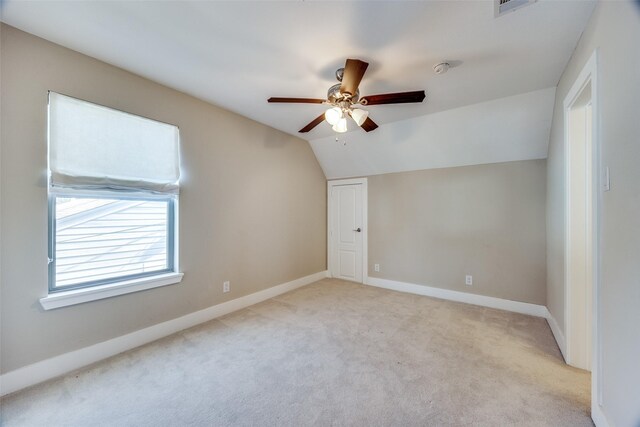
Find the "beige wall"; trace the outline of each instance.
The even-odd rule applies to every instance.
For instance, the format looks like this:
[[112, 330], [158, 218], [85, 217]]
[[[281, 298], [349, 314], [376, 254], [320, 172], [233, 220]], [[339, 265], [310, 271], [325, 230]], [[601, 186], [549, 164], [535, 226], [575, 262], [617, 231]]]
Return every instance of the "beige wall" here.
[[[369, 176], [369, 272], [370, 276], [537, 304], [546, 304], [545, 223], [545, 202], [546, 168], [545, 159], [513, 162]], [[465, 286], [465, 274], [473, 275], [473, 286]], [[380, 273], [373, 272], [375, 263], [380, 264]]]
[[[326, 269], [326, 180], [307, 142], [301, 140], [109, 65], [6, 26], [1, 27], [1, 201], [1, 373], [63, 353], [109, 339], [201, 309]], [[177, 125], [181, 129], [183, 178], [180, 199], [180, 257], [184, 280], [179, 284], [45, 312], [37, 300], [47, 294], [47, 260], [46, 115], [47, 89]], [[231, 280], [232, 292], [222, 295], [222, 280]]]
[[603, 193], [601, 230], [602, 272], [600, 301], [601, 309], [600, 329], [602, 337], [602, 410], [611, 426], [640, 426], [640, 303], [640, 211], [640, 122], [639, 118], [640, 100], [640, 3], [627, 1], [613, 2], [604, 1], [599, 3], [558, 85], [549, 150], [547, 212], [548, 236], [547, 260], [549, 269], [547, 299], [550, 311], [564, 332], [564, 187], [563, 102], [578, 75], [596, 48], [599, 56], [598, 63], [600, 110], [600, 137], [602, 153], [602, 164], [611, 168], [611, 191]]

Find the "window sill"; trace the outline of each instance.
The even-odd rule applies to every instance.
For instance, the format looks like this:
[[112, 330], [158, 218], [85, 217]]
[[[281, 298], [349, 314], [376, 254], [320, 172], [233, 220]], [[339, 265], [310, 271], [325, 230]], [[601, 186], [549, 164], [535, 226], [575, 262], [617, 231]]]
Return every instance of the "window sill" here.
[[45, 310], [49, 310], [58, 308], [116, 296], [177, 283], [181, 281], [183, 277], [183, 273], [172, 273], [165, 274], [129, 280], [111, 284], [92, 287], [52, 293], [45, 297], [40, 299], [40, 304]]

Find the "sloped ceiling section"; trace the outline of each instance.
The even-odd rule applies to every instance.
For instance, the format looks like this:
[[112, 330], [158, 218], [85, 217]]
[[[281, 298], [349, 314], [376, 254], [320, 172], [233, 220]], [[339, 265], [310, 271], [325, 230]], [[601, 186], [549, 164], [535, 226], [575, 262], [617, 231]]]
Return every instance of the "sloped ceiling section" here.
[[[495, 19], [493, 1], [278, 1], [36, 1], [0, 0], [0, 19], [10, 25], [174, 88], [291, 134], [311, 139], [331, 136], [333, 132], [329, 126], [318, 126], [308, 134], [302, 135], [297, 132], [325, 109], [324, 105], [267, 104], [270, 96], [324, 98], [330, 86], [336, 83], [335, 70], [344, 65], [346, 58], [358, 58], [370, 63], [359, 89], [363, 95], [426, 89], [428, 99], [420, 104], [378, 106], [371, 109], [372, 119], [380, 125], [551, 87], [556, 85], [594, 8], [594, 0], [540, 0], [513, 13]], [[436, 75], [431, 67], [444, 59], [454, 65], [446, 75]]]
[[336, 136], [313, 139], [310, 143], [328, 179], [333, 179], [426, 169], [546, 158], [555, 96], [555, 87], [512, 96], [382, 125], [374, 132], [366, 133], [359, 129]]
[[[554, 89], [595, 6], [595, 0], [540, 0], [520, 10], [495, 19], [493, 1], [424, 1], [420, 2], [240, 1], [34, 1], [0, 0], [0, 20], [13, 26], [133, 72], [309, 141], [328, 178], [335, 178], [546, 157], [554, 97]], [[305, 135], [297, 131], [327, 108], [321, 104], [267, 104], [269, 96], [323, 98], [335, 80], [335, 70], [344, 65], [345, 58], [358, 58], [371, 63], [359, 88], [363, 95], [426, 89], [427, 97], [423, 103], [366, 107], [380, 128], [368, 134], [360, 130], [337, 137], [325, 121]], [[435, 75], [433, 65], [445, 59], [453, 65], [447, 74]]]

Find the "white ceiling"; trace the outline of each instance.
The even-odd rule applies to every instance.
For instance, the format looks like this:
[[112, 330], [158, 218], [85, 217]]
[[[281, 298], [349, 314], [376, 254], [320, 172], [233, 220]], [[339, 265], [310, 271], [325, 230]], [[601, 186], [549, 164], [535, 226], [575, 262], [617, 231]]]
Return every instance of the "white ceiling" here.
[[[276, 105], [265, 102], [269, 96], [325, 97], [327, 88], [335, 82], [334, 72], [349, 57], [368, 61], [370, 66], [360, 87], [363, 95], [390, 92], [426, 89], [427, 100], [420, 105], [369, 106], [372, 119], [383, 124], [555, 86], [593, 9], [594, 1], [564, 1], [542, 0], [511, 14], [495, 19], [492, 1], [367, 2], [291, 1], [228, 2], [64, 1], [7, 1], [2, 2], [2, 20], [13, 26], [141, 75], [292, 134], [322, 112], [322, 105]], [[331, 127], [324, 122], [304, 137], [311, 140], [332, 135]], [[444, 75], [436, 76], [431, 67], [443, 59], [458, 65]], [[381, 129], [366, 135], [368, 141], [380, 141], [385, 132]]]
[[339, 135], [326, 137], [310, 141], [312, 148], [328, 179], [365, 176], [395, 172], [522, 160], [546, 158], [555, 97], [555, 88], [549, 88], [440, 112], [383, 125], [376, 130], [376, 139], [359, 130]]

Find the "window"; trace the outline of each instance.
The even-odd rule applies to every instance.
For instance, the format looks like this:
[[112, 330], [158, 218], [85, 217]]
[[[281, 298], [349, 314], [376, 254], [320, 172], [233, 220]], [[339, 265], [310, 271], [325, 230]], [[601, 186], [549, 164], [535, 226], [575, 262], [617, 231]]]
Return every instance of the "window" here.
[[122, 280], [128, 278], [143, 277], [173, 271], [172, 218], [173, 204], [171, 199], [127, 199], [65, 196], [56, 194], [52, 199], [55, 222], [54, 254], [51, 275], [52, 291], [82, 287]]
[[[179, 135], [177, 127], [51, 92], [49, 96], [49, 295], [42, 304], [60, 301], [71, 291], [91, 290], [91, 300], [100, 297], [96, 290], [105, 289], [110, 296], [126, 292], [114, 291], [120, 283], [128, 292], [152, 287], [154, 279], [158, 278], [159, 286], [180, 280], [176, 251], [176, 231], [179, 171]], [[74, 292], [74, 300], [81, 293]], [[88, 300], [81, 297], [79, 303]]]

